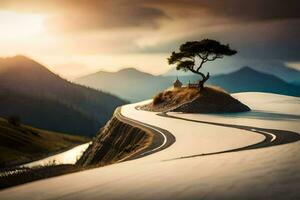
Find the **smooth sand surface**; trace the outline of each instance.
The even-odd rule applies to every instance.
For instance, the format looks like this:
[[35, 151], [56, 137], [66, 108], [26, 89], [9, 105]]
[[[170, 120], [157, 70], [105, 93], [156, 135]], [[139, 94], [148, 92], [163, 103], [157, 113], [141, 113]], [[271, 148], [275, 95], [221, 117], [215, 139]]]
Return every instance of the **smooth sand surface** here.
[[[239, 129], [187, 121], [159, 116], [156, 113], [136, 110], [135, 106], [139, 104], [126, 105], [122, 109], [122, 115], [143, 122], [166, 129], [176, 137], [176, 141], [172, 146], [157, 153], [139, 159], [81, 172], [43, 180], [7, 189], [0, 192], [0, 199], [106, 199], [190, 199], [300, 199], [299, 187], [300, 183], [300, 143], [296, 142], [277, 146], [208, 156], [171, 160], [170, 159], [187, 156], [193, 154], [201, 154], [238, 148], [260, 142], [265, 139], [261, 134]], [[209, 115], [173, 113], [168, 114], [192, 119], [253, 126], [265, 128], [288, 130], [300, 133], [299, 109], [300, 99], [286, 96], [258, 93], [241, 93], [234, 95], [248, 105], [257, 113], [249, 114], [221, 115]], [[274, 114], [275, 120], [270, 113]]]

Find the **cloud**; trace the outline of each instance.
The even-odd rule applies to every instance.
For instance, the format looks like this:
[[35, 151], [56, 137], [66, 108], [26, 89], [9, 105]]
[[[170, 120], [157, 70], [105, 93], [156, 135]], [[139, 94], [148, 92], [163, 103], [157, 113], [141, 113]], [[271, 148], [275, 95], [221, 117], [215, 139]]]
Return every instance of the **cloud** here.
[[177, 10], [177, 15], [182, 17], [189, 16], [194, 16], [201, 15], [201, 13], [205, 12], [214, 16], [233, 19], [231, 20], [236, 21], [257, 21], [266, 20], [283, 19], [300, 18], [300, 11], [299, 13], [300, 6], [300, 2], [297, 0], [287, 0], [283, 2], [282, 0], [253, 0], [249, 1], [233, 0], [211, 1], [213, 0], [187, 0], [183, 1], [179, 0], [158, 0], [156, 1], [151, 1], [153, 4], [168, 10], [172, 10], [175, 14]]
[[69, 31], [77, 31], [81, 32], [93, 30], [114, 29], [121, 28], [144, 27], [156, 28], [161, 20], [169, 18], [163, 10], [153, 7], [145, 5], [142, 1], [134, 0], [130, 1], [116, 0], [112, 1], [100, 0], [91, 0], [87, 1], [83, 0], [62, 0], [42, 1], [32, 0], [16, 1], [12, 0], [8, 1], [5, 0], [0, 3], [0, 9], [9, 9], [24, 12], [35, 12], [46, 13], [50, 16], [46, 22], [46, 25], [51, 27], [52, 30]]
[[25, 0], [21, 1], [13, 0], [2, 0], [0, 4], [0, 9], [14, 9], [24, 11], [52, 13], [53, 17], [49, 19], [48, 23], [53, 27], [59, 29], [77, 31], [82, 31], [100, 29], [143, 27], [158, 28], [161, 20], [169, 19], [188, 18], [196, 18], [200, 17], [221, 19], [221, 23], [226, 19], [232, 23], [241, 22], [270, 20], [287, 19], [296, 19], [300, 17], [300, 4], [298, 0], [287, 0], [283, 2], [282, 0], [253, 0], [249, 1], [233, 0], [224, 0], [220, 1], [204, 0], [133, 0], [129, 1], [119, 0], [108, 1], [104, 0], [52, 0], [48, 1], [32, 0]]
[[[173, 31], [172, 40], [168, 40], [170, 37], [166, 33], [167, 31], [158, 32], [156, 35], [149, 35], [144, 37], [143, 41], [151, 41], [156, 39], [155, 45], [145, 45], [138, 49], [140, 51], [144, 53], [172, 52], [178, 50], [179, 45], [186, 41], [199, 40], [206, 38], [210, 38], [218, 40], [225, 44], [229, 44], [238, 51], [239, 56], [249, 59], [271, 60], [294, 61], [300, 61], [300, 38], [297, 36], [300, 31], [300, 19], [298, 20], [283, 20], [267, 21], [255, 22], [244, 24], [227, 24], [203, 28], [204, 27], [193, 27], [193, 24], [189, 27], [184, 27], [183, 30], [193, 30], [179, 35], [180, 30], [168, 30], [171, 32]], [[157, 35], [162, 35], [159, 41]]]
[[[300, 39], [298, 35], [300, 31], [300, 0], [253, 0], [249, 1], [235, 0], [224, 0], [220, 1], [206, 0], [132, 0], [128, 1], [122, 0], [51, 0], [47, 1], [37, 0], [0, 0], [0, 10], [12, 10], [18, 12], [25, 12], [45, 14], [45, 26], [49, 32], [65, 38], [60, 40], [60, 47], [66, 52], [82, 54], [125, 53], [167, 53], [174, 50], [183, 42], [190, 40], [198, 40], [204, 38], [212, 38], [217, 39], [224, 43], [228, 43], [238, 50], [241, 57], [267, 60], [300, 61]], [[45, 51], [50, 50], [45, 47]]]
[[132, 3], [123, 3], [126, 1], [89, 1], [89, 5], [83, 4], [81, 6], [79, 2], [70, 9], [61, 13], [59, 13], [54, 17], [49, 19], [47, 23], [54, 29], [64, 31], [77, 31], [81, 32], [88, 31], [114, 29], [137, 28], [159, 28], [159, 22], [164, 19], [168, 19], [168, 17], [164, 11], [156, 8], [146, 6], [142, 4], [135, 4], [133, 0]]

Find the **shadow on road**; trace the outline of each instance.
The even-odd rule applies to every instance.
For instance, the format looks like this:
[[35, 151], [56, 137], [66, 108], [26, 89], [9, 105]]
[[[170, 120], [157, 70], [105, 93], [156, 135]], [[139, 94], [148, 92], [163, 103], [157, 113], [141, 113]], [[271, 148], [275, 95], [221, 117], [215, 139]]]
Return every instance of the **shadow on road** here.
[[267, 129], [263, 128], [249, 126], [245, 126], [232, 124], [227, 124], [212, 122], [203, 121], [183, 118], [175, 116], [168, 115], [167, 113], [160, 113], [156, 115], [158, 115], [164, 117], [172, 118], [182, 120], [193, 122], [213, 125], [225, 127], [235, 128], [252, 132], [264, 135], [265, 136], [265, 140], [256, 144], [250, 145], [245, 147], [229, 150], [209, 153], [203, 154], [197, 154], [186, 156], [171, 159], [165, 160], [167, 161], [179, 159], [191, 158], [201, 156], [215, 155], [218, 154], [228, 153], [241, 151], [267, 147], [281, 145], [299, 141], [300, 140], [300, 136], [298, 133], [290, 131], [284, 130]]

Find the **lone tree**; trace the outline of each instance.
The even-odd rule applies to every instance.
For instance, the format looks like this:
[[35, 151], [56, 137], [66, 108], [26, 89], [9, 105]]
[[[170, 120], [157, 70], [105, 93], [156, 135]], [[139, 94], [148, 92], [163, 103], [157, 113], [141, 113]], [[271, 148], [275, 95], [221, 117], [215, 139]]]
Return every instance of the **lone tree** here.
[[228, 44], [224, 45], [219, 42], [215, 40], [208, 39], [204, 39], [200, 41], [195, 41], [187, 42], [181, 45], [178, 52], [172, 52], [171, 56], [168, 59], [168, 63], [177, 65], [176, 70], [190, 71], [197, 74], [198, 74], [203, 78], [199, 80], [199, 90], [203, 89], [205, 83], [209, 78], [209, 72], [206, 76], [199, 70], [202, 68], [203, 64], [209, 61], [213, 61], [219, 58], [223, 58], [225, 56], [229, 56], [233, 55], [237, 53], [237, 51], [230, 48]]

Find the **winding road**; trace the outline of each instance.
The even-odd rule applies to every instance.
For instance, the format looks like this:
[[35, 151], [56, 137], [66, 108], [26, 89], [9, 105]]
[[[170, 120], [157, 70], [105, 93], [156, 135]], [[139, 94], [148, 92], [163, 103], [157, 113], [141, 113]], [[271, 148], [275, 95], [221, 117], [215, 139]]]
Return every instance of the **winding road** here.
[[168, 131], [155, 126], [137, 121], [126, 117], [121, 114], [121, 108], [118, 108], [115, 113], [115, 115], [118, 119], [119, 120], [125, 123], [131, 124], [132, 126], [141, 128], [143, 130], [151, 132], [153, 135], [153, 139], [151, 144], [146, 148], [138, 152], [134, 155], [126, 159], [126, 161], [140, 158], [157, 152], [169, 147], [170, 146], [176, 141], [175, 137]]
[[0, 199], [105, 199], [190, 199], [276, 199], [300, 199], [299, 185], [300, 181], [300, 146], [299, 141], [300, 125], [300, 98], [261, 93], [242, 93], [233, 95], [251, 107], [254, 111], [249, 114], [222, 115], [187, 114], [170, 112], [161, 114], [134, 109], [145, 102], [123, 106], [117, 117], [126, 122], [143, 128], [154, 133], [154, 140], [153, 144], [126, 161], [103, 167], [34, 182], [0, 191]]
[[191, 155], [178, 158], [174, 159], [179, 159], [195, 157], [200, 156], [205, 156], [217, 154], [227, 153], [241, 151], [254, 149], [259, 148], [263, 148], [277, 145], [281, 145], [289, 143], [296, 142], [300, 140], [300, 136], [298, 133], [290, 131], [284, 130], [268, 129], [249, 126], [236, 125], [232, 124], [227, 124], [211, 122], [197, 120], [189, 119], [184, 118], [170, 115], [167, 113], [160, 113], [156, 115], [166, 117], [198, 123], [209, 124], [217, 126], [230, 127], [245, 130], [263, 135], [265, 138], [263, 141], [247, 146], [239, 148], [231, 149], [223, 151], [201, 154]]

